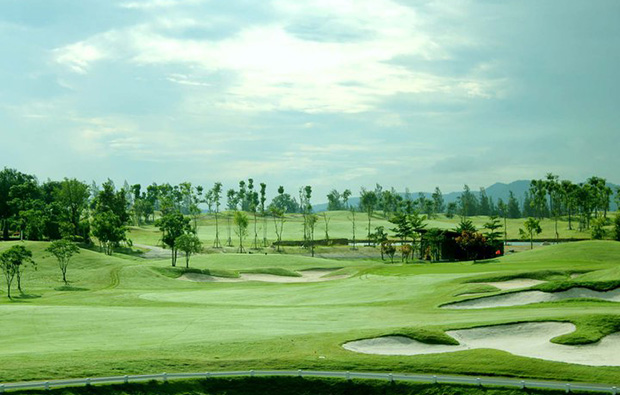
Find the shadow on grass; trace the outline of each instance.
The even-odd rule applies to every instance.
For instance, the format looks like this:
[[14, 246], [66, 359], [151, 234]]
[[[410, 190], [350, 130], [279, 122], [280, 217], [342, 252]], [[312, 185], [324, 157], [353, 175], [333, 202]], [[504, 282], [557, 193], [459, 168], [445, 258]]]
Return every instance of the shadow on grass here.
[[77, 287], [70, 285], [64, 285], [59, 287], [53, 288], [57, 291], [88, 291], [89, 289], [87, 288]]
[[21, 293], [21, 294], [17, 296], [13, 296], [13, 299], [25, 300], [32, 299], [37, 299], [42, 297], [41, 295], [29, 294], [25, 293]]
[[500, 262], [499, 259], [492, 258], [494, 259], [478, 260], [473, 263], [476, 264], [481, 264], [496, 263]]
[[[113, 248], [113, 253], [115, 253], [135, 257], [142, 257], [145, 252], [143, 249], [128, 247], [130, 246], [118, 246]], [[94, 244], [89, 244], [81, 243], [79, 247], [95, 252], [100, 253], [104, 253], [102, 249], [98, 246]]]

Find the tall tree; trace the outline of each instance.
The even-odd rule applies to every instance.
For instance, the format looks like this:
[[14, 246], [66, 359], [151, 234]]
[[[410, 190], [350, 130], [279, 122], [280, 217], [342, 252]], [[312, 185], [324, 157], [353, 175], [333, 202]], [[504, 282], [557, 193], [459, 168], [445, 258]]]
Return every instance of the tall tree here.
[[590, 221], [592, 214], [595, 210], [596, 202], [597, 199], [595, 187], [589, 183], [581, 183], [578, 188], [576, 192], [576, 197], [578, 209], [580, 213], [579, 230], [582, 231], [585, 229], [589, 229], [590, 225]]
[[311, 213], [307, 215], [308, 227], [309, 239], [309, 243], [311, 252], [311, 256], [314, 257], [315, 253], [315, 244], [314, 239], [315, 227], [318, 220], [318, 216], [315, 214]]
[[80, 220], [82, 216], [82, 213], [86, 207], [90, 194], [88, 185], [76, 179], [69, 179], [65, 178], [60, 184], [60, 188], [58, 192], [57, 200], [67, 212], [68, 218], [73, 227], [73, 236], [88, 236], [80, 233]]
[[306, 186], [302, 188], [301, 187], [299, 192], [300, 202], [300, 206], [302, 211], [303, 219], [304, 244], [307, 248], [310, 237], [310, 231], [309, 224], [310, 226], [310, 221], [309, 217], [312, 212], [312, 206], [310, 200], [311, 200], [312, 190], [311, 186]]
[[96, 212], [93, 217], [92, 228], [93, 235], [96, 237], [100, 244], [101, 250], [107, 255], [112, 255], [114, 248], [118, 246], [120, 242], [126, 240], [126, 227], [114, 213], [109, 211]]
[[0, 268], [5, 278], [7, 286], [7, 295], [9, 299], [12, 299], [11, 294], [11, 290], [12, 284], [15, 278], [18, 267], [14, 265], [8, 250], [0, 253]]
[[562, 180], [560, 186], [560, 192], [562, 201], [568, 215], [568, 229], [572, 231], [572, 217], [577, 207], [577, 191], [579, 187], [568, 180]]
[[371, 219], [377, 204], [377, 199], [378, 201], [377, 195], [375, 191], [369, 190], [362, 188], [360, 192], [360, 209], [366, 212], [368, 220], [367, 237], [370, 243], [371, 225]]
[[349, 205], [348, 200], [352, 193], [349, 189], [345, 189], [342, 194], [343, 206], [343, 207], [345, 210], [349, 209]]
[[342, 210], [343, 206], [341, 200], [341, 196], [339, 192], [335, 189], [334, 189], [327, 194], [328, 203], [327, 207], [327, 211], [333, 211]]
[[233, 211], [233, 216], [237, 209], [238, 204], [240, 199], [238, 193], [233, 189], [229, 189], [227, 192], [227, 207], [229, 212], [226, 214], [227, 224], [227, 240], [226, 245], [231, 248], [232, 244], [232, 239], [231, 230], [232, 232], [231, 223], [231, 219], [232, 219], [230, 211]]
[[613, 192], [611, 188], [607, 186], [606, 179], [599, 177], [593, 176], [588, 179], [587, 182], [592, 188], [593, 198], [593, 207], [595, 211], [595, 215], [598, 216], [598, 212], [599, 210], [603, 212], [603, 217], [607, 219], [607, 212], [609, 209], [610, 198]]
[[218, 218], [220, 210], [220, 203], [222, 195], [222, 182], [216, 182], [211, 190], [215, 207], [215, 217], [216, 233], [214, 242], [213, 247], [216, 248], [222, 248], [219, 236], [219, 223]]
[[266, 184], [264, 183], [260, 183], [260, 209], [261, 215], [263, 219], [263, 247], [267, 247], [267, 215], [265, 203], [266, 203]]
[[506, 245], [507, 239], [507, 224], [508, 210], [507, 205], [503, 202], [504, 201], [500, 198], [497, 205], [498, 211], [499, 216], [503, 218], [504, 224], [504, 233], [503, 231], [504, 239], [504, 245]]
[[185, 233], [177, 238], [175, 242], [177, 249], [185, 253], [186, 268], [189, 268], [190, 257], [194, 254], [200, 253], [202, 250], [202, 243], [196, 235], [192, 233]]
[[234, 220], [233, 220], [235, 227], [235, 232], [239, 238], [239, 245], [238, 252], [241, 253], [246, 252], [243, 246], [243, 242], [244, 238], [247, 234], [247, 228], [249, 223], [247, 215], [242, 211], [235, 211], [234, 216]]
[[459, 207], [460, 211], [460, 215], [463, 217], [473, 216], [477, 214], [479, 205], [478, 200], [472, 192], [467, 184], [464, 184], [464, 190], [458, 198]]
[[281, 252], [282, 233], [285, 220], [284, 211], [283, 209], [274, 206], [270, 206], [271, 213], [274, 223], [275, 228], [276, 240], [277, 252]]
[[453, 218], [458, 209], [457, 203], [455, 202], [451, 202], [447, 204], [446, 211], [446, 217], [449, 218]]
[[249, 199], [250, 203], [249, 208], [250, 211], [253, 215], [254, 223], [254, 232], [253, 249], [259, 249], [258, 242], [258, 237], [257, 218], [259, 207], [260, 202], [259, 201], [259, 193], [255, 191], [251, 191], [249, 194]]
[[433, 202], [434, 206], [434, 212], [437, 213], [443, 213], [445, 209], [445, 207], [443, 195], [439, 187], [436, 187], [434, 192], [432, 195]]
[[[206, 203], [206, 196], [204, 199], [203, 196], [204, 188], [201, 186], [191, 187], [191, 184], [188, 183], [190, 186], [188, 202], [188, 212], [191, 217], [192, 221], [193, 232], [197, 233], [198, 224], [198, 220], [202, 211], [200, 208], [200, 204], [204, 202]], [[211, 201], [211, 197], [209, 197], [209, 210], [212, 204]]]
[[322, 214], [324, 227], [325, 233], [325, 238], [326, 242], [329, 242], [329, 223], [331, 219], [328, 215], [327, 212], [323, 212]]
[[46, 251], [53, 255], [57, 260], [60, 269], [62, 274], [62, 278], [65, 285], [68, 285], [66, 274], [69, 263], [72, 257], [76, 254], [80, 253], [78, 246], [74, 243], [67, 239], [60, 239], [52, 242], [46, 249]]
[[182, 213], [175, 211], [176, 212], [171, 212], [164, 215], [155, 222], [155, 224], [162, 232], [162, 242], [171, 249], [171, 261], [173, 268], [176, 264], [178, 255], [178, 248], [175, 241], [182, 235], [187, 233], [191, 233], [192, 229], [190, 223], [190, 218], [185, 217]]
[[547, 183], [543, 180], [531, 180], [530, 185], [529, 191], [532, 205], [534, 209], [536, 218], [541, 219], [548, 216], [547, 195]]
[[[20, 234], [20, 240], [24, 239], [26, 233], [26, 238], [32, 240], [36, 240], [41, 232], [41, 222], [40, 218], [36, 218], [36, 214], [42, 215], [41, 211], [42, 205], [42, 200], [41, 191], [35, 178], [25, 180], [22, 184], [17, 184], [10, 187], [9, 194], [9, 204], [12, 208], [14, 213], [14, 219], [19, 230]], [[26, 231], [30, 228], [30, 232]], [[35, 214], [33, 210], [37, 211]]]
[[502, 237], [502, 232], [498, 231], [502, 226], [498, 217], [496, 216], [491, 216], [488, 222], [484, 224], [484, 228], [488, 230], [484, 235], [486, 239], [489, 244], [495, 247], [498, 240]]
[[25, 265], [29, 263], [36, 267], [36, 265], [32, 258], [32, 251], [22, 245], [14, 245], [0, 254], [0, 267], [1, 267], [7, 283], [7, 294], [10, 300], [11, 296], [10, 292], [13, 279], [16, 277], [18, 281], [18, 290], [22, 293], [21, 282], [21, 274]]
[[559, 176], [555, 175], [551, 173], [547, 173], [545, 185], [547, 193], [549, 197], [549, 202], [550, 212], [554, 220], [555, 228], [556, 242], [559, 241], [558, 222], [558, 218], [560, 214], [561, 198], [561, 192], [559, 180]]
[[540, 224], [540, 221], [530, 216], [524, 223], [525, 230], [520, 228], [519, 232], [522, 238], [527, 239], [529, 238], [530, 242], [531, 249], [533, 249], [533, 239], [534, 235], [539, 235], [542, 231]]
[[486, 193], [486, 191], [484, 187], [480, 187], [479, 200], [480, 201], [478, 214], [481, 215], [486, 216], [490, 216], [491, 214], [491, 209], [490, 205], [489, 198]]
[[620, 212], [618, 212], [615, 217], [613, 225], [613, 236], [614, 240], [619, 241], [620, 241]]
[[351, 205], [349, 208], [350, 215], [349, 218], [351, 220], [352, 230], [352, 250], [356, 250], [357, 249], [356, 244], [356, 211], [355, 207]]
[[509, 198], [507, 204], [507, 216], [510, 218], [519, 218], [521, 217], [521, 213], [519, 208], [519, 204], [512, 191], [509, 191]]
[[94, 207], [93, 224], [92, 222], [93, 234], [100, 242], [105, 253], [109, 255], [112, 254], [113, 249], [119, 245], [121, 241], [126, 240], [126, 224], [130, 218], [125, 190], [115, 191], [113, 181], [109, 180], [102, 184], [102, 189], [93, 203]]
[[9, 240], [9, 220], [14, 214], [14, 206], [10, 205], [11, 199], [9, 195], [11, 188], [15, 185], [20, 185], [29, 180], [34, 180], [34, 177], [20, 172], [14, 169], [4, 168], [0, 173], [0, 228], [2, 232], [2, 236], [4, 240]]

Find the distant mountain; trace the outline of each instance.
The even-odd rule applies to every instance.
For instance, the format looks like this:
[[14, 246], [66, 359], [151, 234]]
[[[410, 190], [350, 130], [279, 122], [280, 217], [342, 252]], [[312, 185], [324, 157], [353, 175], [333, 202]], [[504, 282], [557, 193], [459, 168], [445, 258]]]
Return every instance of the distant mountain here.
[[[507, 202], [511, 190], [519, 202], [522, 202], [524, 193], [529, 190], [530, 180], [519, 180], [507, 184], [498, 182], [486, 188], [485, 191], [488, 197], [493, 199], [496, 204], [499, 199], [501, 199], [505, 202]], [[458, 197], [461, 195], [462, 191], [452, 192], [444, 195], [444, 199], [446, 203], [452, 202], [456, 202]], [[479, 190], [471, 190], [477, 197], [480, 194]], [[429, 198], [432, 194], [427, 194]]]
[[[495, 203], [501, 198], [506, 203], [508, 199], [511, 190], [516, 198], [522, 205], [524, 194], [529, 190], [530, 180], [518, 180], [507, 184], [498, 182], [486, 188], [485, 191], [488, 197], [492, 198]], [[444, 203], [456, 202], [458, 197], [462, 194], [462, 190], [457, 192], [443, 193]], [[326, 203], [322, 203], [313, 206], [314, 211], [317, 212], [326, 211], [328, 204]], [[349, 200], [349, 204], [353, 206], [359, 206], [360, 198], [358, 197], [351, 197]], [[607, 185], [612, 188], [615, 194], [618, 187], [616, 184], [608, 183]], [[617, 210], [617, 206], [612, 198], [611, 205], [611, 211]], [[432, 198], [432, 193], [428, 192], [422, 192], [426, 198]], [[417, 199], [420, 194], [411, 192], [412, 199]], [[474, 190], [472, 187], [472, 193], [479, 197], [479, 190]], [[406, 193], [398, 193], [404, 197]]]

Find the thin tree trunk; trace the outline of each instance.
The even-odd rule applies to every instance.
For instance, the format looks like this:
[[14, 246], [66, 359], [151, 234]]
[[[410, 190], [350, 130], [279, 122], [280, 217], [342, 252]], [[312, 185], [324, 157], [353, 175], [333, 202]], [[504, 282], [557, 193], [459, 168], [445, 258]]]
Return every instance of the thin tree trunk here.
[[369, 210], [368, 212], [368, 236], [367, 234], [368, 241], [367, 245], [370, 245], [370, 241], [371, 227], [371, 214]]
[[232, 246], [231, 229], [230, 221], [231, 221], [230, 215], [227, 215], [227, 227], [228, 233], [227, 246], [230, 247]]
[[257, 225], [257, 214], [255, 210], [254, 213], [254, 249], [258, 249], [258, 242]]
[[263, 247], [267, 247], [267, 218], [264, 212], [263, 213]]
[[218, 215], [218, 211], [217, 209], [215, 213], [216, 231], [216, 236], [215, 238], [213, 247], [216, 248], [221, 248], [221, 246], [219, 238], [219, 230]]

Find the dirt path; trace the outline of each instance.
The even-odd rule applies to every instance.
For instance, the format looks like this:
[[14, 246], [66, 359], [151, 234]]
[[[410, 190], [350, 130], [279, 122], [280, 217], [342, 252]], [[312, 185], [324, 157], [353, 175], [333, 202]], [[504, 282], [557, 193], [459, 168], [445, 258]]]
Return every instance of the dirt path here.
[[147, 250], [139, 257], [146, 259], [161, 259], [170, 258], [171, 252], [170, 250], [167, 250], [158, 246], [154, 246], [139, 244], [134, 243], [133, 246]]

